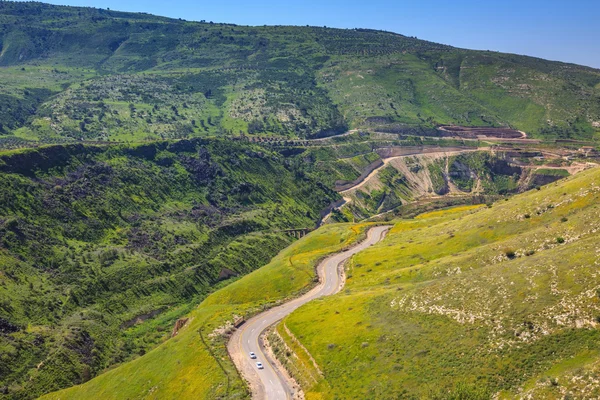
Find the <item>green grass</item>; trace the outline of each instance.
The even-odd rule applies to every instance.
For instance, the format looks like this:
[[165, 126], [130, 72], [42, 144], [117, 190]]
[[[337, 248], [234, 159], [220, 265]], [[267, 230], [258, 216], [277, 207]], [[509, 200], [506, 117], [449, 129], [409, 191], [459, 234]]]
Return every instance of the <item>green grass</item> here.
[[487, 152], [475, 152], [456, 156], [450, 158], [449, 163], [449, 173], [453, 181], [459, 189], [468, 192], [472, 191], [476, 182], [475, 179], [480, 181], [484, 192], [490, 194], [499, 194], [501, 195], [515, 192], [518, 188], [518, 182], [523, 172], [521, 168], [510, 166], [506, 161], [499, 157]]
[[444, 172], [445, 168], [445, 164], [442, 159], [441, 161], [435, 162], [429, 165], [428, 168], [429, 173], [433, 187], [433, 191], [437, 194], [441, 195], [445, 194], [448, 190], [448, 184], [447, 184]]
[[554, 176], [561, 177], [561, 178], [566, 177], [570, 175], [568, 171], [563, 169], [548, 169], [540, 168], [535, 171], [535, 174], [540, 175]]
[[[366, 226], [329, 225], [294, 243], [279, 254], [267, 265], [212, 294], [189, 314], [190, 322], [176, 337], [167, 341], [147, 354], [101, 375], [85, 384], [47, 395], [42, 399], [77, 399], [88, 398], [121, 399], [143, 397], [152, 399], [175, 398], [249, 398], [245, 387], [226, 355], [225, 346], [227, 337], [219, 335], [210, 337], [214, 330], [232, 320], [235, 315], [250, 315], [278, 301], [289, 297], [310, 287], [314, 281], [314, 268], [318, 260], [327, 255], [353, 243], [363, 237]], [[211, 353], [217, 357], [224, 369], [217, 364]]]
[[347, 268], [347, 285], [342, 293], [307, 304], [285, 319], [284, 323], [315, 359], [325, 377], [305, 387], [307, 398], [387, 398], [401, 396], [409, 398], [487, 398], [498, 392], [502, 398], [521, 398], [521, 389], [537, 398], [556, 398], [568, 393], [576, 399], [586, 392], [597, 393], [600, 389], [592, 377], [599, 364], [596, 350], [600, 341], [595, 322], [600, 313], [597, 289], [600, 285], [595, 269], [598, 235], [594, 226], [600, 192], [597, 185], [600, 170], [592, 169], [567, 179], [483, 208], [451, 209], [397, 222], [384, 241], [355, 256]]
[[9, 398], [29, 398], [86, 381], [103, 371], [150, 351], [167, 338], [175, 321], [187, 313], [227, 278], [231, 281], [264, 265], [292, 240], [282, 229], [313, 227], [321, 210], [339, 197], [311, 177], [293, 170], [276, 154], [256, 146], [218, 140], [197, 140], [110, 146], [60, 145], [0, 152], [0, 324], [8, 326], [10, 333], [1, 335], [0, 387], [8, 387]]

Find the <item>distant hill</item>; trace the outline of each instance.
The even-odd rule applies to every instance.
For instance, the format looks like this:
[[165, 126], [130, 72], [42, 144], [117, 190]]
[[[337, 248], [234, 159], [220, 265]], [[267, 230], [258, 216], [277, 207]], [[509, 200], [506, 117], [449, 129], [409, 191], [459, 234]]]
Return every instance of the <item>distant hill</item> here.
[[0, 2], [0, 78], [3, 86], [0, 95], [0, 139], [7, 141], [37, 140], [48, 142], [85, 139], [90, 140], [136, 141], [152, 138], [170, 138], [247, 133], [307, 137], [325, 136], [356, 127], [395, 132], [414, 132], [414, 127], [433, 127], [443, 124], [473, 126], [506, 126], [527, 132], [532, 137], [594, 139], [600, 130], [600, 70], [518, 55], [460, 49], [388, 32], [365, 29], [343, 29], [286, 26], [252, 27], [206, 22], [191, 22], [137, 13], [126, 13], [100, 9], [58, 6], [32, 2]]

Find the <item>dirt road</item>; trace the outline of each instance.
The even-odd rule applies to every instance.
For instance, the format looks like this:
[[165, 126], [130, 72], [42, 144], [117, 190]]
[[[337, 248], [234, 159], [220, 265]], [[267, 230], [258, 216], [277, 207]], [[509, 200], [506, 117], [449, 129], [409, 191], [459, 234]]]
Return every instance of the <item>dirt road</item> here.
[[472, 149], [456, 151], [438, 151], [415, 154], [395, 156], [382, 159], [383, 165], [375, 169], [361, 181], [354, 186], [348, 189], [338, 192], [343, 195], [350, 193], [363, 186], [367, 183], [375, 176], [392, 161], [396, 159], [404, 158], [409, 157], [413, 157], [419, 155], [426, 155], [434, 157], [437, 156], [451, 156], [465, 153], [469, 152], [484, 151], [489, 149], [487, 148], [476, 148]]
[[359, 130], [354, 129], [352, 130], [350, 130], [341, 134], [337, 134], [320, 138], [308, 139], [311, 142], [316, 142], [329, 140], [334, 138], [345, 137], [343, 136], [348, 136], [358, 131]]
[[[293, 398], [293, 389], [284, 377], [282, 372], [275, 366], [275, 362], [267, 356], [263, 348], [261, 337], [267, 328], [276, 323], [302, 305], [316, 298], [337, 293], [343, 285], [339, 267], [350, 257], [383, 239], [389, 227], [385, 226], [378, 226], [370, 229], [367, 233], [367, 238], [350, 249], [328, 257], [317, 266], [317, 271], [320, 283], [307, 293], [282, 305], [275, 307], [257, 315], [249, 320], [233, 334], [228, 344], [228, 350], [237, 368], [250, 385], [254, 399], [279, 400]], [[249, 352], [254, 352], [258, 359], [250, 359]], [[258, 369], [256, 362], [261, 362], [265, 369]]]

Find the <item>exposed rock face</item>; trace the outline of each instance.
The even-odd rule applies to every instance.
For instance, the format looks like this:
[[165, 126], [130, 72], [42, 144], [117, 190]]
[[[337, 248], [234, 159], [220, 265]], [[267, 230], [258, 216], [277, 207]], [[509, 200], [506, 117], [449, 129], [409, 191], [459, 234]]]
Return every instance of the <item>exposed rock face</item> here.
[[177, 320], [174, 327], [172, 332], [171, 337], [175, 337], [181, 328], [185, 326], [185, 325], [189, 320], [189, 318], [182, 318]]
[[224, 280], [238, 275], [237, 273], [227, 268], [222, 268], [219, 274], [218, 279], [219, 280]]

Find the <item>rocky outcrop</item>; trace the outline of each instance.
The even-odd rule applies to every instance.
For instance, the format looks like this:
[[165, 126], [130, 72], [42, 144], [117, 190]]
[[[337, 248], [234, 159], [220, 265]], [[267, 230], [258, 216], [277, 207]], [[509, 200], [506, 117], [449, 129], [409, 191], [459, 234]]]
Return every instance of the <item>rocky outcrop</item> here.
[[185, 325], [189, 320], [189, 318], [181, 318], [176, 321], [176, 322], [172, 332], [171, 337], [175, 337], [178, 333], [181, 328], [185, 326]]

